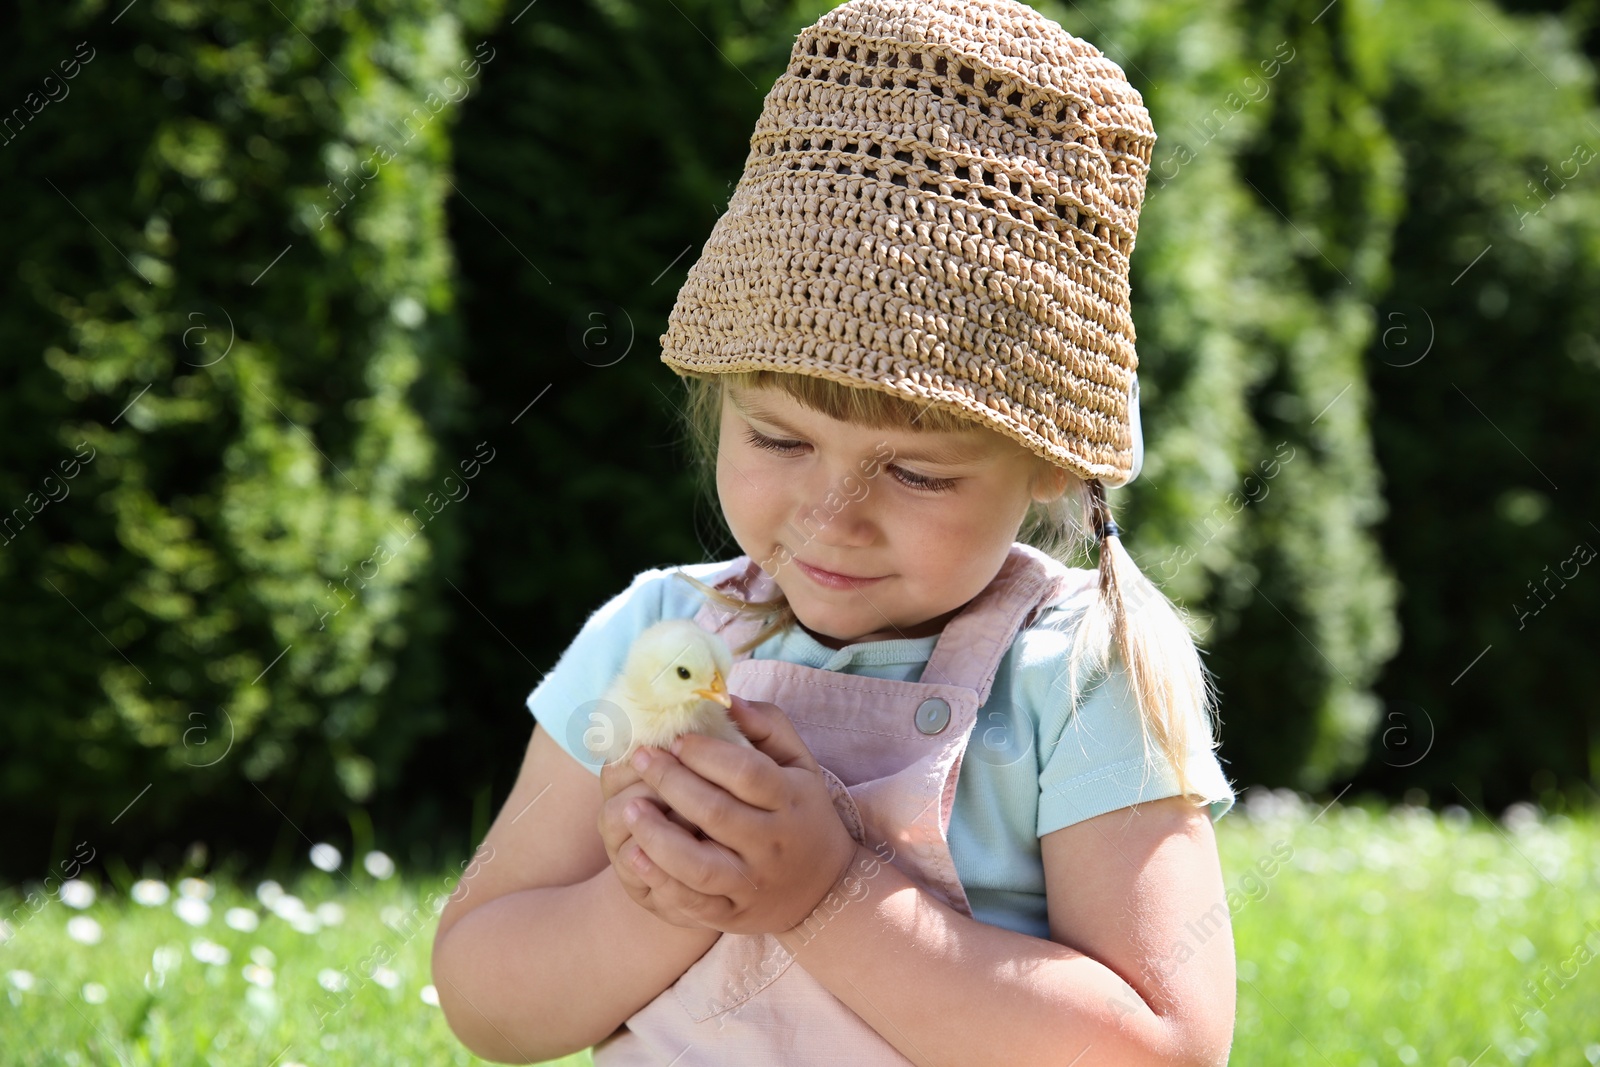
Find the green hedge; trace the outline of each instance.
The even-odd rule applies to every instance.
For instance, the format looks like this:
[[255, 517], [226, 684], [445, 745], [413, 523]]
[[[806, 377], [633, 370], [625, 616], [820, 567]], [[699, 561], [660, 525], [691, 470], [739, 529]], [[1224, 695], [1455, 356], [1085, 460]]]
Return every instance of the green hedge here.
[[[437, 439], [462, 417], [451, 253], [446, 237], [450, 127], [485, 68], [461, 19], [482, 25], [496, 6], [431, 3], [147, 2], [132, 6], [28, 4], [4, 46], [4, 100], [24, 100], [31, 85], [59, 94], [0, 149], [5, 184], [13, 199], [11, 293], [0, 327], [6, 357], [0, 495], [8, 516], [28, 515], [0, 546], [0, 597], [7, 617], [0, 672], [8, 681], [0, 723], [0, 809], [21, 840], [7, 863], [64, 853], [74, 840], [115, 841], [132, 853], [202, 840], [303, 849], [303, 833], [345, 826], [344, 808], [390, 783], [405, 753], [443, 723], [435, 701], [444, 681], [437, 650], [443, 578], [460, 547], [445, 509], [464, 454], [440, 450]], [[41, 80], [81, 50], [82, 63], [63, 94]], [[46, 480], [81, 454], [68, 496]], [[61, 497], [35, 512], [38, 492]]]
[[1554, 810], [1593, 802], [1600, 775], [1600, 664], [1592, 654], [1600, 591], [1591, 565], [1600, 549], [1600, 471], [1595, 462], [1595, 427], [1600, 400], [1600, 124], [1594, 66], [1581, 55], [1582, 19], [1521, 18], [1432, 0], [1369, 16], [1389, 28], [1372, 64], [1383, 73], [1379, 97], [1386, 125], [1404, 153], [1406, 211], [1389, 264], [1393, 280], [1367, 360], [1376, 398], [1373, 425], [1391, 511], [1382, 531], [1385, 553], [1408, 579], [1399, 612], [1406, 645], [1378, 682], [1387, 717], [1360, 783], [1392, 794], [1416, 787], [1439, 804], [1532, 797]]
[[[50, 868], [80, 840], [160, 857], [194, 839], [280, 856], [321, 835], [407, 841], [415, 859], [466, 850], [510, 785], [531, 726], [522, 701], [590, 612], [643, 567], [721, 558], [736, 551], [717, 514], [695, 498], [675, 412], [681, 388], [656, 358], [667, 311], [742, 168], [751, 128], [797, 32], [832, 4], [805, 0], [442, 5], [142, 1], [61, 8], [30, 2], [0, 48], [0, 168], [12, 193], [8, 298], [0, 309], [0, 677], [0, 809], [21, 835], [6, 863], [24, 875]], [[1159, 136], [1133, 271], [1149, 451], [1141, 479], [1113, 497], [1141, 567], [1196, 614], [1223, 697], [1223, 758], [1235, 782], [1332, 789], [1344, 782], [1494, 808], [1531, 790], [1555, 804], [1600, 764], [1585, 627], [1600, 595], [1578, 574], [1548, 585], [1536, 617], [1515, 612], [1589, 533], [1594, 467], [1582, 431], [1600, 401], [1595, 168], [1574, 153], [1600, 141], [1583, 26], [1434, 1], [1402, 11], [1368, 1], [1137, 5], [1037, 4], [1122, 64], [1150, 107]]]

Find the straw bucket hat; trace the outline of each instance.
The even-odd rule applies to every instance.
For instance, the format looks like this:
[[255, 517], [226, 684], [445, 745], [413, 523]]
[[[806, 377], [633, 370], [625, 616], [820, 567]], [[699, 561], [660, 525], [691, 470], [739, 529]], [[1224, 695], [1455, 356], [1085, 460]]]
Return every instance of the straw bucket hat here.
[[798, 34], [786, 69], [766, 96], [740, 180], [680, 290], [662, 339], [662, 360], [679, 373], [709, 374], [762, 369], [813, 375], [956, 410], [1086, 479], [1117, 487], [1134, 479], [1143, 460], [1128, 274], [1155, 136], [1143, 102], [1116, 62], [1017, 0], [847, 0]]

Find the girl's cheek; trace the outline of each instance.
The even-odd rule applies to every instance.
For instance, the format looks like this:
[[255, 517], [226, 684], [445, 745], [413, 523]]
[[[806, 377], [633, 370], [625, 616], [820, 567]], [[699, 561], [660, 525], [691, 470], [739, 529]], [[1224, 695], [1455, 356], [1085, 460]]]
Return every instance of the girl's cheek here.
[[759, 538], [762, 532], [758, 527], [775, 525], [770, 516], [774, 506], [762, 488], [764, 482], [762, 472], [753, 466], [745, 466], [741, 459], [737, 469], [725, 461], [719, 462], [717, 484], [719, 499], [725, 517], [736, 540], [742, 543]]

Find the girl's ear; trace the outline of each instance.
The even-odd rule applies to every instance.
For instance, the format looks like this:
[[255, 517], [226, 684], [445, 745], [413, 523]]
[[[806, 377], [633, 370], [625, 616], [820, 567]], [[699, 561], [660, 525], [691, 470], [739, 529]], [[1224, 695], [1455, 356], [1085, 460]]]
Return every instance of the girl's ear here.
[[1041, 459], [1035, 469], [1031, 485], [1032, 499], [1041, 503], [1048, 503], [1059, 499], [1069, 486], [1072, 475], [1066, 469]]

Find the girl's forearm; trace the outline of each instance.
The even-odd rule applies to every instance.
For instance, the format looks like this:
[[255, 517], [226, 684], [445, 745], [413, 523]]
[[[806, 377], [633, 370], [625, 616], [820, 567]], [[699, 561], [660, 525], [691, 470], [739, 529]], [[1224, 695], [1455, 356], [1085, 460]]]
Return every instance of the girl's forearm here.
[[[1184, 1055], [1182, 1042], [1118, 975], [1091, 957], [1065, 946], [989, 925], [960, 914], [910, 881], [900, 869], [858, 846], [856, 862], [807, 922], [777, 937], [798, 964], [918, 1067], [949, 1064], [1010, 1063], [1154, 1067], [1203, 1062]], [[1136, 1012], [1122, 1006], [1126, 999], [1141, 1007]]]
[[589, 879], [574, 885], [516, 891], [485, 902], [460, 918], [434, 946], [432, 970], [441, 1006], [453, 1031], [476, 1056], [497, 1062], [531, 1063], [562, 1057], [592, 1046], [675, 982], [721, 935], [713, 929], [683, 929], [662, 921], [630, 899], [610, 866]]

